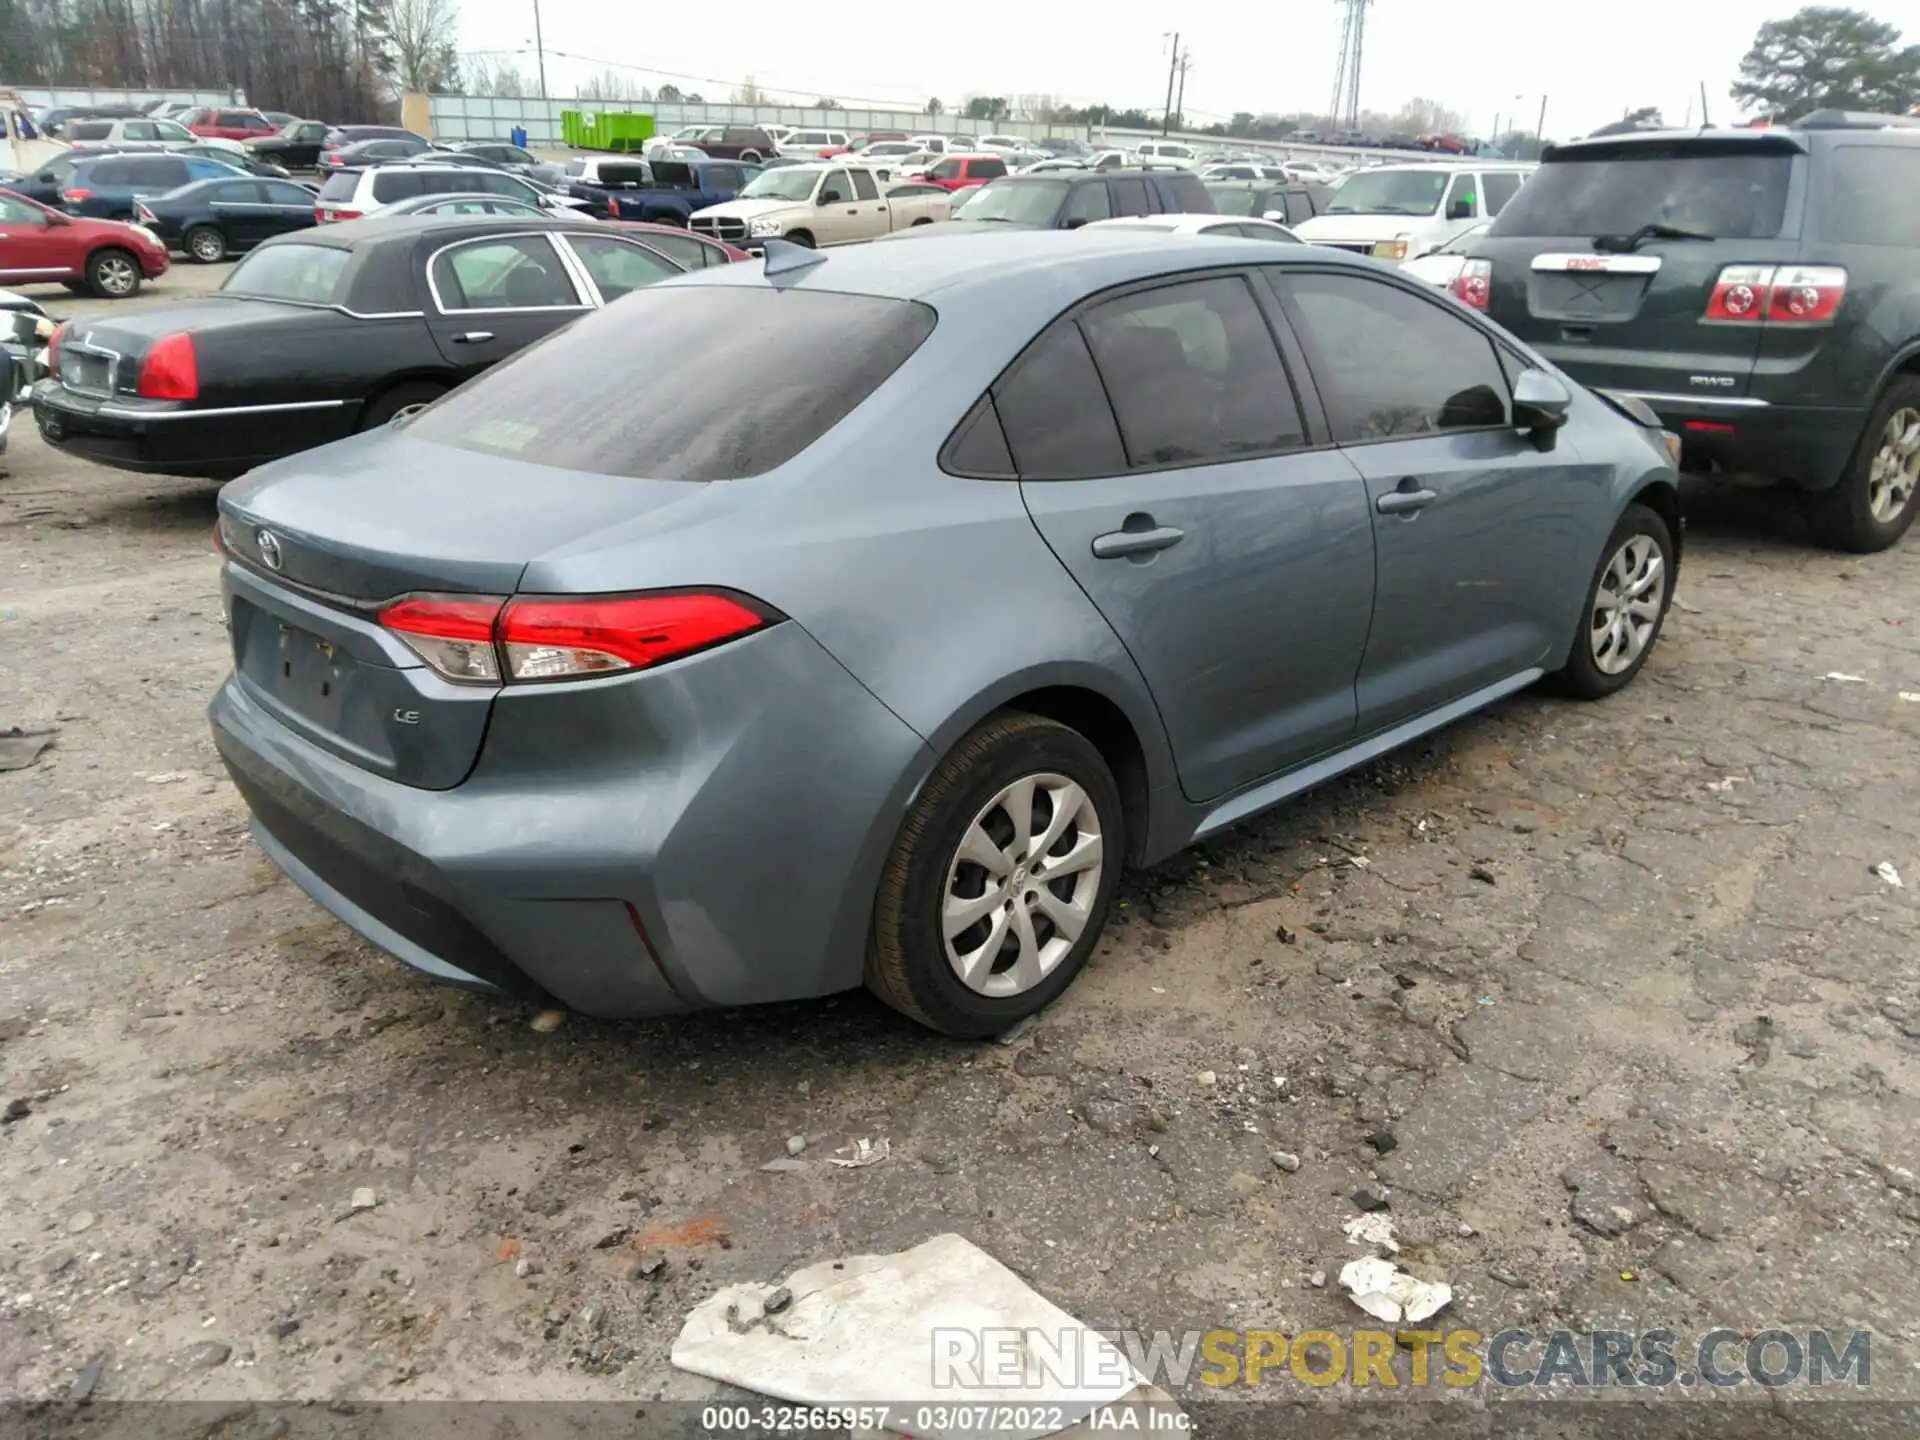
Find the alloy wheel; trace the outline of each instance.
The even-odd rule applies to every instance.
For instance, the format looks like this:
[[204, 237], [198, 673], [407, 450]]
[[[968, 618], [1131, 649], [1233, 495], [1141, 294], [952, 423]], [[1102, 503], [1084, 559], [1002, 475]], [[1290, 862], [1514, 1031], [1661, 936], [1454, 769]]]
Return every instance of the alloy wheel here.
[[1869, 511], [1875, 522], [1884, 525], [1895, 521], [1908, 506], [1920, 481], [1920, 410], [1904, 407], [1890, 416], [1882, 433], [1880, 445], [1871, 462], [1868, 484]]
[[1590, 619], [1589, 641], [1595, 666], [1602, 674], [1617, 675], [1633, 667], [1651, 642], [1663, 612], [1667, 580], [1663, 550], [1653, 537], [1643, 533], [1631, 535], [1611, 557], [1595, 590]]
[[193, 242], [193, 252], [196, 259], [206, 263], [216, 262], [224, 257], [225, 245], [222, 239], [215, 233], [208, 231], [201, 231], [195, 235]]
[[1022, 776], [999, 791], [970, 822], [947, 868], [940, 927], [947, 961], [961, 982], [975, 993], [996, 998], [1014, 997], [1038, 986], [1066, 959], [1093, 916], [1105, 863], [1100, 815], [1083, 787], [1057, 773]]
[[121, 296], [131, 293], [137, 281], [137, 273], [131, 261], [118, 256], [109, 256], [100, 261], [96, 269], [96, 278], [101, 289], [110, 295]]

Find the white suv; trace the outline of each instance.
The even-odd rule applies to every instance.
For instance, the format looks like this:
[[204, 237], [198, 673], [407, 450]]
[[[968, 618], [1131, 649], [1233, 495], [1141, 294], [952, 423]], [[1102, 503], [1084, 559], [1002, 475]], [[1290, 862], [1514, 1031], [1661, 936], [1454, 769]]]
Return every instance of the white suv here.
[[809, 159], [823, 158], [830, 152], [845, 152], [850, 146], [850, 136], [845, 132], [823, 129], [796, 129], [777, 141], [777, 150], [780, 155]]
[[315, 207], [315, 219], [320, 223], [357, 219], [373, 214], [398, 201], [428, 194], [494, 194], [560, 213], [571, 213], [583, 205], [540, 189], [515, 174], [487, 168], [405, 163], [332, 172], [323, 183]]
[[61, 137], [76, 149], [105, 148], [120, 150], [160, 150], [179, 145], [205, 146], [244, 155], [246, 147], [239, 141], [195, 135], [183, 125], [171, 120], [126, 118], [120, 119], [95, 118], [70, 121]]
[[1164, 140], [1154, 141], [1142, 141], [1136, 148], [1136, 154], [1143, 163], [1175, 166], [1181, 168], [1192, 168], [1198, 162], [1199, 156], [1193, 147], [1184, 143]]
[[1323, 212], [1295, 227], [1300, 239], [1396, 262], [1430, 254], [1464, 231], [1496, 217], [1536, 167], [1532, 164], [1477, 161], [1377, 166], [1350, 174], [1342, 181]]

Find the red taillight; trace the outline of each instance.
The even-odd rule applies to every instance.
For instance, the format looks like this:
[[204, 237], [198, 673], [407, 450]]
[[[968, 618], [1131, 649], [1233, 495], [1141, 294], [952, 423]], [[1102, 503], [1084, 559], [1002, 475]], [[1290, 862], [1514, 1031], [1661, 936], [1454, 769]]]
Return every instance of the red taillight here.
[[157, 223], [157, 219], [151, 210], [142, 203], [136, 203], [136, 216], [140, 221], [150, 224]]
[[1832, 320], [1841, 306], [1846, 292], [1848, 275], [1844, 268], [1821, 266], [1786, 266], [1777, 271], [1768, 297], [1767, 316], [1768, 323], [1817, 324]]
[[610, 196], [607, 203], [607, 208], [609, 217], [616, 220], [620, 218], [620, 214], [617, 200]]
[[94, 192], [88, 188], [76, 188], [61, 191], [62, 200], [69, 204], [78, 204], [93, 197]]
[[65, 321], [58, 325], [49, 337], [47, 344], [48, 361], [47, 366], [49, 373], [57, 375], [59, 362], [59, 347], [64, 336], [71, 330], [73, 321]]
[[1489, 259], [1476, 258], [1466, 260], [1450, 288], [1456, 299], [1471, 308], [1485, 312], [1490, 306], [1492, 263]]
[[1808, 325], [1830, 322], [1841, 307], [1847, 287], [1847, 272], [1842, 267], [1735, 265], [1722, 268], [1705, 311], [1704, 319], [1722, 323]]
[[740, 598], [718, 592], [669, 592], [617, 597], [530, 597], [503, 601], [495, 597], [417, 596], [401, 600], [381, 611], [380, 621], [445, 678], [472, 683], [545, 682], [631, 671], [681, 658], [763, 628], [779, 617]]
[[364, 212], [336, 207], [316, 207], [315, 215], [317, 223], [326, 223], [363, 218]]
[[1684, 422], [1684, 428], [1691, 433], [1723, 435], [1732, 435], [1737, 433], [1736, 426], [1730, 423], [1699, 420], [1689, 420]]
[[197, 358], [191, 335], [182, 331], [161, 337], [150, 347], [141, 365], [135, 393], [145, 398], [165, 400], [193, 400], [199, 397]]
[[502, 616], [499, 627], [511, 677], [517, 680], [555, 680], [642, 668], [697, 652], [767, 625], [768, 615], [723, 593], [695, 592], [656, 594], [604, 599], [539, 598], [511, 600]]
[[451, 680], [498, 684], [502, 674], [493, 640], [497, 620], [505, 601], [498, 597], [427, 596], [406, 597], [380, 612], [380, 621], [440, 674]]

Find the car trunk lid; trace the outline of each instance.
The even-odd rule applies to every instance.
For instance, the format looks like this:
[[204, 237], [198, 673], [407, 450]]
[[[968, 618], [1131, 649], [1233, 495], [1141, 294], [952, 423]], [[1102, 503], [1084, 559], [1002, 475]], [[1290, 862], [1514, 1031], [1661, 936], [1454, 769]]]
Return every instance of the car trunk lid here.
[[[1491, 264], [1488, 314], [1587, 384], [1712, 401], [1747, 397], [1764, 326], [1709, 319], [1709, 304], [1727, 267], [1790, 264], [1798, 254], [1797, 226], [1788, 206], [1801, 146], [1796, 136], [1731, 135], [1624, 137], [1554, 149], [1469, 253]], [[1707, 238], [1647, 233], [1655, 225]]]
[[277, 462], [229, 485], [220, 496], [220, 541], [230, 558], [224, 583], [236, 675], [251, 695], [295, 731], [337, 756], [406, 785], [447, 790], [464, 780], [478, 756], [498, 684], [456, 682], [441, 675], [379, 619], [382, 609], [403, 595], [512, 596], [529, 562], [547, 551], [703, 490], [704, 485], [579, 474], [570, 477], [564, 504], [534, 503], [549, 475], [532, 464], [462, 452], [453, 467], [444, 448], [389, 435], [369, 435]]

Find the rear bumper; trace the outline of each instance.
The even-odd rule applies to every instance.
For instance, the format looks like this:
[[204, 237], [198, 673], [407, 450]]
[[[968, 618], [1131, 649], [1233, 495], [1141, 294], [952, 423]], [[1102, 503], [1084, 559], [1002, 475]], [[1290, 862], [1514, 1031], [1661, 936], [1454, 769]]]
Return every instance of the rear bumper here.
[[351, 432], [356, 408], [342, 401], [298, 402], [294, 404], [203, 408], [117, 396], [111, 399], [77, 393], [50, 377], [36, 384], [31, 395], [34, 414], [43, 439], [54, 448], [119, 469], [215, 479], [229, 479], [256, 465], [339, 438]]
[[1812, 408], [1775, 406], [1758, 399], [1717, 400], [1612, 387], [1645, 402], [1683, 442], [1689, 464], [1760, 476], [1809, 491], [1823, 491], [1838, 483], [1854, 451], [1868, 413], [1863, 409]]
[[532, 688], [498, 699], [474, 774], [455, 790], [424, 791], [367, 772], [303, 739], [252, 699], [247, 682], [229, 677], [209, 708], [214, 738], [268, 853], [307, 894], [366, 939], [433, 979], [553, 1001], [594, 1017], [627, 1018], [826, 994], [858, 985], [877, 874], [907, 802], [933, 760], [922, 741], [791, 622], [651, 675]]

